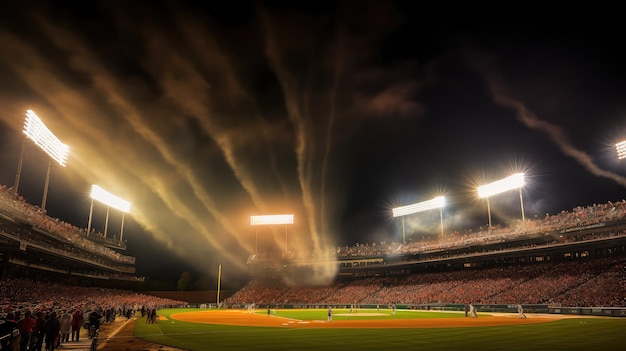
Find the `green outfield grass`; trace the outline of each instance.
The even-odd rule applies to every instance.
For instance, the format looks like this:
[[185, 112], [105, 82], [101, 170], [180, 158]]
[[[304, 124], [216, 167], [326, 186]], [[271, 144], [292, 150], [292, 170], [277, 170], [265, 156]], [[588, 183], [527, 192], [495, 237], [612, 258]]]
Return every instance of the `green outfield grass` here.
[[[495, 327], [475, 327], [408, 329], [358, 329], [241, 327], [203, 324], [178, 321], [170, 318], [171, 313], [198, 311], [197, 309], [170, 309], [159, 311], [159, 315], [168, 318], [155, 324], [146, 324], [144, 319], [139, 318], [135, 324], [134, 335], [151, 342], [189, 350], [309, 350], [313, 351], [330, 350], [503, 350], [511, 351], [524, 350], [623, 350], [625, 343], [626, 319], [612, 318], [575, 318], [539, 324]], [[277, 310], [277, 314], [299, 319], [324, 319], [326, 310], [301, 310], [287, 311]], [[419, 312], [397, 311], [396, 318], [408, 317], [423, 318], [433, 313]], [[442, 318], [457, 318], [460, 314], [434, 313]], [[340, 310], [333, 310], [334, 314], [341, 314]]]

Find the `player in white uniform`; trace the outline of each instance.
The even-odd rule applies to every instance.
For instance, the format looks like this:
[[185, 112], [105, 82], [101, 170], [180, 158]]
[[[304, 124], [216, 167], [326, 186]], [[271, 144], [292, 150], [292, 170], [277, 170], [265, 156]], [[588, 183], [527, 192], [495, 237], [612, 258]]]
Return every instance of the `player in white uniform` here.
[[520, 319], [525, 319], [526, 317], [525, 313], [524, 312], [523, 308], [520, 303], [519, 305], [518, 303], [518, 307], [517, 308]]
[[476, 318], [478, 317], [477, 315], [476, 308], [472, 305], [474, 304], [470, 304], [470, 314], [472, 318]]

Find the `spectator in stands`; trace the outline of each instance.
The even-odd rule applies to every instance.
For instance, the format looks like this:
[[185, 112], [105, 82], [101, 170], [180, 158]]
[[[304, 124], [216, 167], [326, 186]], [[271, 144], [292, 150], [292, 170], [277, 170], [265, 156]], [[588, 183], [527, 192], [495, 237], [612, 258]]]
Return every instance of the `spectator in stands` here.
[[4, 337], [0, 341], [0, 346], [2, 350], [7, 350], [12, 349], [11, 346], [14, 338], [10, 335], [16, 327], [17, 329], [17, 324], [15, 320], [15, 317], [13, 313], [10, 312], [5, 316], [4, 323], [0, 324], [0, 337]]
[[19, 329], [21, 337], [20, 344], [20, 351], [26, 351], [29, 344], [30, 344], [31, 336], [35, 328], [37, 323], [36, 319], [32, 317], [32, 313], [30, 310], [26, 310], [24, 318], [17, 321], [17, 328]]
[[36, 319], [36, 326], [34, 332], [36, 338], [35, 347], [35, 351], [41, 351], [42, 349], [43, 343], [45, 336], [45, 322], [46, 324], [45, 314], [40, 311], [35, 313]]
[[77, 341], [77, 343], [80, 339], [80, 329], [82, 326], [84, 322], [83, 313], [81, 309], [77, 308], [72, 316], [71, 327], [71, 341]]
[[46, 320], [45, 327], [45, 331], [46, 351], [53, 351], [56, 349], [61, 327], [59, 319], [57, 318], [57, 314], [54, 310], [50, 315], [50, 317]]
[[[21, 350], [20, 349], [21, 340], [22, 336], [21, 333], [16, 333], [18, 334], [13, 337], [11, 344], [12, 342], [12, 350], [17, 351]], [[14, 313], [14, 317], [13, 321], [15, 324], [14, 323], [14, 328], [18, 329], [17, 322], [22, 319], [21, 312], [19, 310]]]
[[69, 337], [71, 330], [72, 314], [68, 312], [70, 311], [66, 311], [61, 315], [60, 322], [60, 340], [59, 344], [61, 344], [69, 341]]
[[102, 317], [102, 316], [96, 309], [89, 314], [90, 333], [89, 337], [93, 337], [95, 335], [91, 335], [91, 330], [95, 331], [100, 329], [100, 321]]

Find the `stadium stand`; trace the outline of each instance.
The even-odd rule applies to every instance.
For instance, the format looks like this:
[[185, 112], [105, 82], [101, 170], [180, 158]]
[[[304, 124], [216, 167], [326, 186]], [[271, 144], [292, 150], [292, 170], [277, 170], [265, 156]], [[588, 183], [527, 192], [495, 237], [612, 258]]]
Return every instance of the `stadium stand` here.
[[[290, 286], [293, 276], [302, 274], [307, 264], [306, 260], [289, 260], [259, 256], [249, 260], [252, 281], [224, 303], [238, 305], [254, 302], [258, 305], [389, 304], [405, 304], [409, 305], [474, 303], [489, 304], [543, 304], [555, 306], [581, 306], [626, 307], [626, 200], [582, 207], [537, 219], [531, 219], [506, 227], [469, 229], [462, 233], [457, 231], [430, 239], [414, 241], [409, 243], [386, 242], [337, 247], [335, 262], [339, 272], [337, 279], [322, 287]], [[310, 267], [319, 262], [310, 260]]]
[[125, 243], [114, 244], [97, 233], [87, 234], [86, 230], [78, 228], [70, 224], [48, 216], [38, 207], [27, 203], [21, 196], [14, 194], [11, 188], [0, 185], [0, 262], [2, 266], [2, 276], [50, 276], [57, 281], [80, 285], [125, 288], [131, 288], [143, 281], [142, 277], [135, 276], [135, 258], [124, 255], [113, 249], [125, 250]]

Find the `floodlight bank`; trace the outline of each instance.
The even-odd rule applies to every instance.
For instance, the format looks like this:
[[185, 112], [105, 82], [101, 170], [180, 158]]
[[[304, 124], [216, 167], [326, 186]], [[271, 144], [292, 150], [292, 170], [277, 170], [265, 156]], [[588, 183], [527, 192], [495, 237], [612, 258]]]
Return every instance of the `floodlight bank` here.
[[617, 155], [619, 160], [626, 158], [626, 141], [622, 141], [616, 144]]
[[127, 201], [120, 198], [104, 190], [100, 187], [96, 185], [92, 185], [91, 197], [96, 200], [103, 203], [108, 206], [112, 207], [120, 211], [127, 213], [130, 211], [131, 204]]
[[426, 201], [405, 206], [399, 207], [392, 209], [393, 217], [397, 217], [419, 212], [425, 211], [433, 209], [441, 208], [445, 206], [445, 197], [441, 196], [430, 200]]
[[250, 225], [265, 225], [288, 224], [294, 224], [294, 214], [281, 214], [279, 215], [272, 215], [250, 216]]
[[478, 187], [478, 194], [480, 198], [484, 198], [521, 187], [525, 184], [524, 173], [516, 173], [516, 174], [489, 184]]
[[24, 127], [24, 134], [29, 138], [59, 164], [65, 168], [70, 147], [63, 143], [50, 131], [36, 114], [31, 110], [27, 110], [26, 116], [27, 116]]

